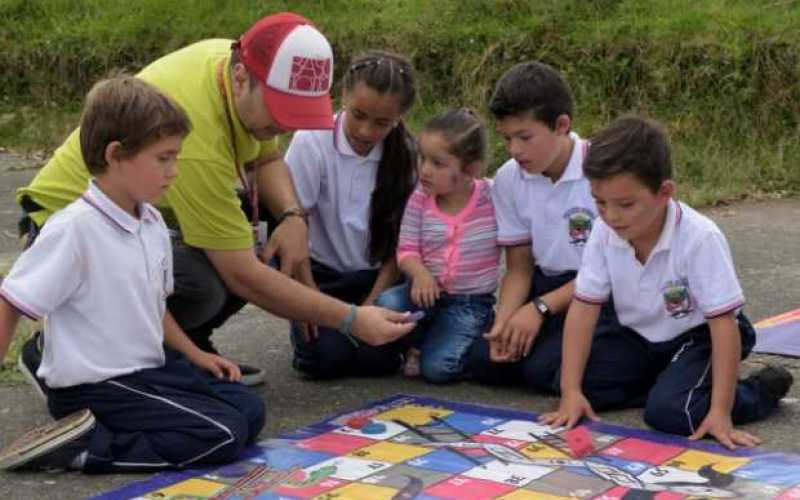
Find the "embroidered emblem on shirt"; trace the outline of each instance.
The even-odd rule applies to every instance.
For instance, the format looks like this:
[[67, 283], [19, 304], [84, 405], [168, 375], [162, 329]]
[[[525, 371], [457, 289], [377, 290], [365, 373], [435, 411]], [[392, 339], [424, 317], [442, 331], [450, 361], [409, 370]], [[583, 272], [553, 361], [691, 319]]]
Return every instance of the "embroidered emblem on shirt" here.
[[579, 207], [575, 207], [568, 210], [564, 213], [564, 217], [568, 219], [568, 227], [570, 242], [571, 245], [581, 247], [585, 245], [591, 233], [593, 222], [595, 216], [593, 212], [585, 208]]
[[688, 281], [684, 278], [676, 281], [668, 281], [662, 289], [665, 306], [667, 312], [672, 318], [677, 319], [684, 317], [693, 312], [693, 306], [688, 287]]

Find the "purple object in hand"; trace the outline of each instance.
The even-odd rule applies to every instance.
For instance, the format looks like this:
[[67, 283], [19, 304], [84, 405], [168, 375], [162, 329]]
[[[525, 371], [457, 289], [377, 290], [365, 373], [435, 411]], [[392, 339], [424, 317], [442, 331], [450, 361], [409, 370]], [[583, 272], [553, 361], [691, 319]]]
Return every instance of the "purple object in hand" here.
[[411, 322], [417, 322], [424, 318], [425, 316], [425, 312], [420, 310], [416, 311], [415, 311], [408, 314], [408, 321]]

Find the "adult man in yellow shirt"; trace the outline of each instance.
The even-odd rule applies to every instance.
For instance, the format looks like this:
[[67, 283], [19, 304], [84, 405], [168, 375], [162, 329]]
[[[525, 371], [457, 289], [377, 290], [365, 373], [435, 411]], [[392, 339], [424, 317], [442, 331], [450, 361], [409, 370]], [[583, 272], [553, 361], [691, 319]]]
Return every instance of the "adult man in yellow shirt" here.
[[[204, 350], [215, 351], [210, 339], [212, 331], [248, 302], [278, 315], [335, 328], [370, 345], [382, 345], [406, 334], [412, 326], [404, 316], [374, 307], [354, 307], [318, 293], [264, 265], [273, 256], [279, 256], [283, 273], [300, 278], [306, 277], [308, 257], [307, 226], [275, 136], [299, 129], [324, 129], [333, 127], [329, 93], [333, 68], [332, 50], [327, 40], [307, 19], [292, 13], [281, 13], [262, 18], [237, 41], [218, 39], [201, 41], [155, 60], [137, 75], [165, 92], [186, 110], [194, 130], [185, 138], [179, 158], [179, 175], [158, 205], [173, 233], [175, 292], [168, 300], [168, 309], [193, 341]], [[33, 237], [53, 212], [67, 205], [85, 191], [90, 176], [80, 152], [79, 133], [76, 129], [29, 185], [18, 190], [17, 199], [29, 216], [29, 234]], [[275, 216], [277, 224], [268, 242], [253, 250], [263, 206]], [[33, 379], [41, 355], [34, 338], [24, 346], [19, 365]], [[264, 381], [263, 370], [243, 365], [243, 381], [252, 385]]]

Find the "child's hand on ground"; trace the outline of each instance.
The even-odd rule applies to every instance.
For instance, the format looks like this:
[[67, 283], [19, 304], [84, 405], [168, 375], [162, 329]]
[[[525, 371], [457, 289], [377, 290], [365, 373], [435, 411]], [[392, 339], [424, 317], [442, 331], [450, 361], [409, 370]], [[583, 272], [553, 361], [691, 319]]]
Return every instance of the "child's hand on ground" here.
[[577, 424], [584, 415], [594, 421], [599, 421], [600, 419], [596, 414], [584, 394], [580, 391], [573, 391], [562, 394], [558, 410], [543, 415], [539, 418], [539, 422], [556, 427], [564, 426], [568, 429]]
[[429, 272], [425, 271], [418, 274], [413, 279], [410, 295], [412, 301], [417, 307], [426, 308], [432, 307], [439, 298], [440, 291], [435, 279]]
[[191, 361], [199, 367], [209, 372], [217, 378], [232, 381], [241, 381], [241, 373], [237, 364], [216, 354], [201, 351], [194, 356]]
[[695, 432], [688, 438], [691, 440], [698, 440], [709, 434], [715, 438], [723, 445], [731, 450], [735, 450], [738, 445], [748, 447], [755, 446], [761, 443], [761, 439], [756, 436], [745, 431], [734, 428], [730, 414], [726, 412], [718, 412], [711, 409]]

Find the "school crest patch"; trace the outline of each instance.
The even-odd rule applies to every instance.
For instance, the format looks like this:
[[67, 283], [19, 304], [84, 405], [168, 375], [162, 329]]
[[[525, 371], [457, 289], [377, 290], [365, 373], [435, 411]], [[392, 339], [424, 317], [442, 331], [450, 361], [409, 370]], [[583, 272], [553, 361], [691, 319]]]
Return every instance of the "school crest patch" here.
[[568, 227], [570, 242], [571, 245], [581, 247], [585, 245], [591, 233], [595, 214], [591, 211], [585, 208], [579, 207], [575, 207], [566, 211], [564, 215], [568, 222]]
[[668, 281], [662, 289], [665, 306], [667, 312], [671, 317], [676, 319], [684, 317], [692, 313], [694, 309], [689, 291], [687, 280], [685, 278], [675, 281]]

